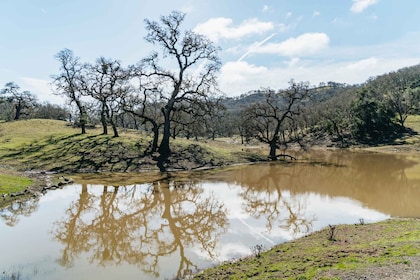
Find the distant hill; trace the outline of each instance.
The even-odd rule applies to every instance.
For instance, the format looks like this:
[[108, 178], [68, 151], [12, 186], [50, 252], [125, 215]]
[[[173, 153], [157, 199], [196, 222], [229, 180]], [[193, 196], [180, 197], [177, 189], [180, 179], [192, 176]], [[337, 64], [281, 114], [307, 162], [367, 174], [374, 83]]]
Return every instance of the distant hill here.
[[[330, 81], [325, 83], [321, 83], [317, 86], [311, 85], [314, 87], [318, 88], [313, 95], [313, 101], [318, 102], [328, 101], [329, 99], [344, 93], [347, 94], [352, 94], [362, 87], [366, 86], [376, 88], [381, 84], [381, 90], [387, 91], [386, 85], [390, 83], [384, 82], [393, 79], [393, 80], [404, 79], [409, 80], [413, 88], [420, 88], [420, 64], [417, 65], [406, 67], [368, 79], [365, 83], [351, 85]], [[226, 97], [222, 102], [229, 112], [235, 112], [248, 105], [256, 102], [263, 101], [265, 91], [262, 89], [255, 89], [236, 97]], [[273, 89], [277, 91], [282, 89]]]

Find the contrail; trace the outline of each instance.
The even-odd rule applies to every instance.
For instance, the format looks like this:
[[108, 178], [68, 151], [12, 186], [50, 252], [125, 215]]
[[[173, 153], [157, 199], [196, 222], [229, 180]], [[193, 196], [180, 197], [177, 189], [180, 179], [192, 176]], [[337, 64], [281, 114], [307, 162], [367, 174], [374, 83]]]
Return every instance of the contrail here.
[[251, 230], [251, 232], [260, 237], [264, 239], [270, 243], [274, 245], [275, 243], [275, 242], [267, 237], [261, 233], [257, 231], [247, 223], [246, 222], [244, 219], [240, 218], [238, 218], [240, 222], [241, 222], [247, 227]]
[[259, 42], [255, 45], [251, 46], [248, 51], [241, 56], [237, 61], [238, 62], [242, 61], [246, 56], [253, 52], [253, 50], [254, 50], [259, 47], [265, 43], [277, 34], [275, 33], [273, 33], [260, 42]]

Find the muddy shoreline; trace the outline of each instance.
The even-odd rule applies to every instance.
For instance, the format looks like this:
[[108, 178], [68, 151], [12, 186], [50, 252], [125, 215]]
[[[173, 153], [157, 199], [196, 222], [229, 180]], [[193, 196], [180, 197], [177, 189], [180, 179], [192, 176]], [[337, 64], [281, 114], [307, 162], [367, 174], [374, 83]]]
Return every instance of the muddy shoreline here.
[[[70, 175], [44, 170], [32, 170], [30, 171], [22, 172], [21, 176], [27, 177], [33, 179], [34, 183], [22, 191], [8, 194], [2, 194], [0, 197], [0, 209], [6, 207], [14, 201], [18, 200], [35, 198], [46, 193], [47, 191], [61, 188], [68, 184], [74, 183]], [[420, 154], [420, 145], [389, 145], [370, 147], [352, 147], [343, 150], [352, 151], [362, 151], [380, 153], [386, 153], [407, 155], [414, 154]], [[234, 162], [226, 162], [222, 165], [214, 165], [212, 161], [204, 163], [199, 166], [191, 162], [186, 162], [181, 158], [173, 158], [172, 160], [177, 163], [183, 161], [183, 168], [181, 169], [174, 166], [174, 168], [169, 168], [167, 174], [188, 171], [193, 172], [197, 171], [210, 170], [228, 166], [247, 164], [256, 164], [259, 162], [267, 162], [265, 161], [252, 161], [244, 163]], [[158, 170], [157, 166], [151, 162], [149, 164], [142, 167], [141, 173], [157, 172]], [[338, 151], [343, 149], [328, 147], [320, 145], [312, 148], [310, 150], [323, 151]], [[86, 169], [82, 172], [75, 170], [70, 174], [85, 174], [89, 173]], [[111, 171], [102, 170], [104, 171], [98, 172], [92, 171], [91, 173], [104, 174]]]

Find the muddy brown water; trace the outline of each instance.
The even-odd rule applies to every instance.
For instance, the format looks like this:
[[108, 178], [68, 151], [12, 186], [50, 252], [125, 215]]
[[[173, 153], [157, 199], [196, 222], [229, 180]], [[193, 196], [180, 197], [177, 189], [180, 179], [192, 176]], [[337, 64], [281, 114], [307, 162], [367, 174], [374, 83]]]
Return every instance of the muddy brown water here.
[[223, 261], [236, 259], [318, 230], [331, 224], [373, 222], [393, 217], [420, 217], [420, 157], [360, 152], [319, 152], [297, 155], [299, 160], [290, 164], [278, 163], [249, 165], [225, 169], [178, 178], [174, 177], [153, 182], [127, 185], [99, 184], [89, 184], [81, 180], [60, 190], [50, 191], [39, 199], [15, 204], [11, 208], [0, 210], [0, 279], [13, 276], [25, 279], [166, 279], [183, 278], [197, 270], [212, 266]]

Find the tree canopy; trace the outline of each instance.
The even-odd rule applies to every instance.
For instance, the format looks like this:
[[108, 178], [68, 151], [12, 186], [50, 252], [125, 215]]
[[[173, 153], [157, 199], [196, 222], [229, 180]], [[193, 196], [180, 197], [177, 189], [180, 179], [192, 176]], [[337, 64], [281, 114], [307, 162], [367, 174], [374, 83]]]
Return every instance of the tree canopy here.
[[[220, 61], [217, 54], [218, 50], [209, 39], [190, 30], [181, 30], [185, 17], [184, 13], [174, 11], [168, 16], [161, 16], [160, 22], [145, 20], [147, 32], [146, 41], [160, 48], [160, 52], [155, 51], [141, 61], [139, 72], [141, 79], [141, 84], [145, 84], [152, 88], [157, 93], [163, 116], [163, 135], [158, 151], [160, 155], [159, 161], [163, 164], [171, 153], [170, 144], [171, 126], [175, 113], [181, 111], [192, 113], [197, 108], [194, 104], [205, 104], [207, 99], [218, 92], [217, 88], [216, 75], [220, 67]], [[174, 67], [164, 67], [169, 65]]]

